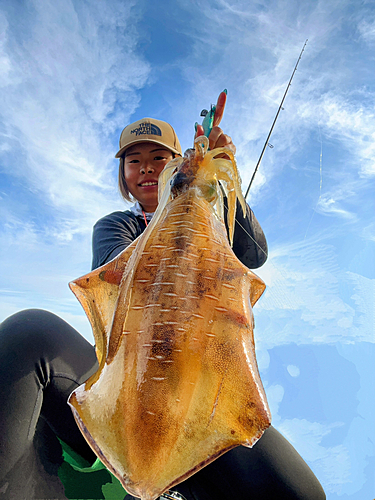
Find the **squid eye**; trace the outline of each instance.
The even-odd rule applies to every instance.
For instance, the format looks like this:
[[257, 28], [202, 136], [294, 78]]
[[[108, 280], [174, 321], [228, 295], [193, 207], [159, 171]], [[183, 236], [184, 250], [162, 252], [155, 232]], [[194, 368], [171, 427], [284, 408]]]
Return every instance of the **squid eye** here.
[[186, 173], [179, 171], [174, 177], [172, 181], [171, 188], [171, 190], [172, 196], [177, 195], [187, 189], [194, 179], [195, 178], [191, 175], [187, 175]]

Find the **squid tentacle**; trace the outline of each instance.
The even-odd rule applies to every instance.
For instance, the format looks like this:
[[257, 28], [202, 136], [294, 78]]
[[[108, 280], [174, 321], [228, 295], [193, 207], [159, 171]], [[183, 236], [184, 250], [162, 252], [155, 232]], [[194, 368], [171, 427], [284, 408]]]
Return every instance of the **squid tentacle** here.
[[[219, 217], [224, 221], [223, 199], [219, 185], [219, 182], [223, 188], [228, 201], [228, 215], [229, 237], [232, 246], [233, 240], [236, 210], [236, 199], [238, 199], [242, 208], [244, 216], [246, 215], [246, 204], [241, 191], [241, 179], [238, 170], [234, 154], [229, 148], [223, 147], [208, 151], [208, 139], [205, 137], [199, 137], [195, 139], [195, 145], [196, 153], [200, 161], [200, 167], [197, 173], [197, 177], [209, 182], [216, 181], [216, 189], [218, 196], [215, 205]], [[219, 158], [215, 158], [221, 154], [226, 154], [230, 159]]]

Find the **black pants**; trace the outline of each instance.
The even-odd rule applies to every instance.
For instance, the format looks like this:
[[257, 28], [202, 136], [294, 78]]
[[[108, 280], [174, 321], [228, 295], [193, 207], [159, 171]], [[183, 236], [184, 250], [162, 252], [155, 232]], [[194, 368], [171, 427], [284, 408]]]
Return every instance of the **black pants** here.
[[[60, 443], [55, 436], [62, 439], [87, 460], [92, 461], [96, 458], [84, 439], [75, 423], [70, 409], [66, 402], [70, 393], [96, 371], [97, 365], [94, 349], [81, 335], [59, 317], [42, 310], [26, 310], [12, 316], [0, 325], [0, 500], [65, 499], [64, 490], [56, 472], [62, 462]], [[183, 494], [187, 500], [274, 500], [320, 500], [325, 498], [324, 491], [313, 473], [295, 450], [275, 429], [270, 427], [252, 449], [240, 446], [230, 451], [173, 489]]]

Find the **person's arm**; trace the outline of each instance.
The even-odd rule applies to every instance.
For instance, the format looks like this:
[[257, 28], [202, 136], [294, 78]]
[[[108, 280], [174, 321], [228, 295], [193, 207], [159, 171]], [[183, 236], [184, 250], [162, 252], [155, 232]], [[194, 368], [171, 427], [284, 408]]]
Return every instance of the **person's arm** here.
[[127, 211], [128, 212], [115, 212], [104, 217], [96, 223], [93, 230], [92, 245], [93, 256], [92, 265], [93, 270], [105, 264], [111, 260], [124, 250], [129, 245], [143, 232], [146, 227], [144, 221]]
[[[232, 249], [239, 260], [250, 269], [258, 268], [264, 264], [267, 259], [268, 253], [268, 249], [266, 239], [262, 229], [253, 212], [250, 207], [246, 205], [247, 215], [244, 218], [242, 208], [237, 200], [236, 218]], [[227, 211], [225, 208], [225, 216], [227, 215]], [[224, 199], [225, 207], [226, 205], [226, 199]]]
[[[260, 268], [268, 258], [268, 249], [266, 239], [262, 229], [251, 208], [246, 203], [246, 216], [243, 215], [243, 211], [241, 206], [237, 199], [235, 227], [233, 238], [233, 251], [239, 260], [250, 269]], [[228, 210], [227, 209], [227, 199], [224, 195], [224, 207], [225, 223], [227, 230], [229, 240], [229, 233], [227, 219]]]

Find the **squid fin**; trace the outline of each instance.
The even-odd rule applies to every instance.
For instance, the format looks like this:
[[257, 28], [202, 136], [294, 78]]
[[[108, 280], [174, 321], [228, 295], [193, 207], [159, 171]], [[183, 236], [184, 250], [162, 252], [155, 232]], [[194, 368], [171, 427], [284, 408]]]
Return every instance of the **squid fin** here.
[[254, 273], [252, 271], [248, 270], [247, 276], [251, 284], [250, 289], [250, 298], [251, 306], [254, 307], [254, 306], [261, 296], [266, 288], [265, 282]]
[[99, 364], [105, 361], [108, 339], [119, 292], [119, 287], [126, 264], [133, 251], [137, 240], [136, 240], [122, 252], [122, 253], [110, 262], [91, 272], [69, 283], [70, 288], [81, 304], [90, 322], [93, 332], [95, 342], [96, 354]]

